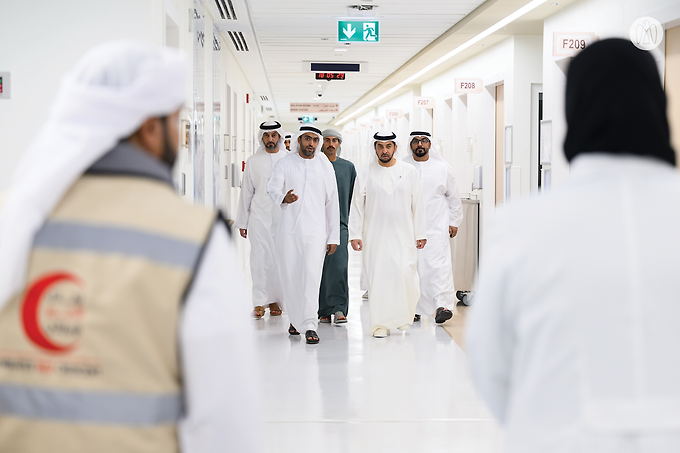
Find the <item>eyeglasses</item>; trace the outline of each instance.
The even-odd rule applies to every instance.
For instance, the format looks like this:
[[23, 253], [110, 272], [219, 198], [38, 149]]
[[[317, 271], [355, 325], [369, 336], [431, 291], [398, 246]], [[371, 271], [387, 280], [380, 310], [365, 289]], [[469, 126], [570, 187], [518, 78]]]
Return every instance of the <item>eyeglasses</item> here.
[[427, 138], [420, 139], [414, 138], [412, 141], [412, 143], [421, 144], [429, 144], [430, 142], [431, 141]]

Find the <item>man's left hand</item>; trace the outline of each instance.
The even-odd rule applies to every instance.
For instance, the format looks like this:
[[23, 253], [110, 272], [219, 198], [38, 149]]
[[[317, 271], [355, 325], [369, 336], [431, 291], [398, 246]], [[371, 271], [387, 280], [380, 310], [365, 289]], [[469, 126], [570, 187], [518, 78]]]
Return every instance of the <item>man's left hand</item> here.
[[336, 252], [337, 246], [336, 244], [328, 244], [327, 247], [327, 254], [330, 255], [334, 254]]
[[427, 240], [425, 239], [421, 239], [423, 240], [419, 240], [415, 241], [417, 242], [416, 247], [417, 245], [417, 249], [423, 249], [426, 244]]
[[458, 230], [458, 227], [450, 226], [449, 227], [449, 232], [450, 238], [454, 238], [457, 234]]

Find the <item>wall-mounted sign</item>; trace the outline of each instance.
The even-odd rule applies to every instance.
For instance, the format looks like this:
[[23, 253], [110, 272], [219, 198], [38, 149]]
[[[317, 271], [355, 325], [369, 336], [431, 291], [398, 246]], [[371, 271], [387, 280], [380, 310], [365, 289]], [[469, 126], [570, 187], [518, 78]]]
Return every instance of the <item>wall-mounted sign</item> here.
[[390, 110], [386, 110], [386, 117], [392, 119], [398, 119], [403, 117], [403, 111], [400, 109], [394, 109]]
[[377, 116], [378, 117], [372, 117], [371, 119], [371, 123], [374, 124], [380, 124], [380, 125], [384, 124], [386, 118]]
[[454, 92], [457, 94], [475, 94], [482, 93], [483, 89], [483, 82], [481, 78], [455, 78], [454, 82], [455, 86]]
[[337, 28], [338, 32], [338, 42], [362, 42], [375, 43], [379, 42], [380, 22], [377, 20], [338, 20], [338, 24]]
[[290, 113], [339, 113], [339, 103], [317, 103], [313, 102], [305, 103], [296, 103], [290, 102]]
[[345, 73], [316, 73], [315, 75], [315, 79], [318, 80], [345, 80]]
[[554, 32], [553, 37], [553, 56], [560, 56], [567, 57], [574, 56], [583, 49], [599, 39], [593, 32]]
[[414, 104], [414, 108], [420, 108], [433, 109], [435, 105], [435, 99], [431, 97], [415, 97], [413, 98]]
[[366, 129], [370, 128], [370, 125], [367, 123], [362, 123], [358, 124], [358, 126], [360, 129]]

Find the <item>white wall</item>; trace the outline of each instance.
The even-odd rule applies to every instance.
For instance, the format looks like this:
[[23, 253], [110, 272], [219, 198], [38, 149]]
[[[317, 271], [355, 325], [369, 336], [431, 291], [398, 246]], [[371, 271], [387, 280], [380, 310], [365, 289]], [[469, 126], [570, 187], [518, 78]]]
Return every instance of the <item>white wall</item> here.
[[161, 0], [119, 0], [112, 2], [97, 0], [62, 0], [53, 2], [3, 1], [0, 16], [0, 71], [10, 71], [12, 79], [12, 99], [0, 101], [0, 142], [2, 146], [0, 153], [0, 191], [7, 189], [14, 170], [21, 156], [34, 137], [38, 129], [47, 119], [49, 106], [54, 100], [62, 75], [71, 68], [82, 54], [98, 44], [115, 39], [136, 39], [161, 45], [163, 38], [163, 16], [161, 12]]

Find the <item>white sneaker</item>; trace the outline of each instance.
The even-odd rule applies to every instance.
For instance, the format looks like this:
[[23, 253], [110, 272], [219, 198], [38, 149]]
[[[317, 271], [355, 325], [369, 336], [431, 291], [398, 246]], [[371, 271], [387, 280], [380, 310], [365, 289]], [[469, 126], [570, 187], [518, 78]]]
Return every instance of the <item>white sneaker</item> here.
[[376, 338], [384, 338], [386, 337], [388, 333], [387, 329], [380, 327], [378, 328], [377, 328], [373, 334], [373, 337]]

